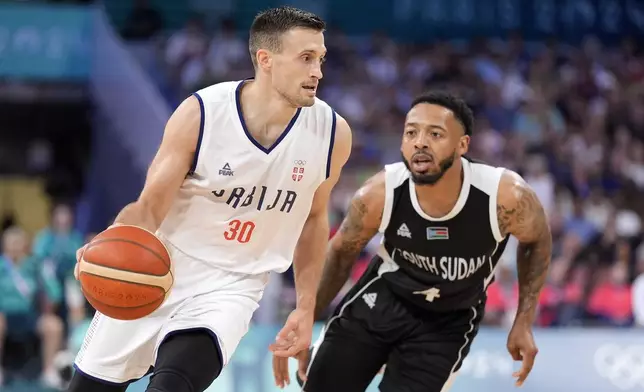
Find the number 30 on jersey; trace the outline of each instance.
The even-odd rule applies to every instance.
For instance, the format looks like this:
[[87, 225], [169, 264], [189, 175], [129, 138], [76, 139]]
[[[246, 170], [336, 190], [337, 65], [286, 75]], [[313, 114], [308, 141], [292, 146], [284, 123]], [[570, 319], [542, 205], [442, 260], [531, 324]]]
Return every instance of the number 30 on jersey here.
[[246, 243], [250, 241], [252, 234], [254, 230], [255, 226], [254, 222], [250, 221], [241, 221], [236, 219], [229, 222], [228, 230], [224, 232], [224, 238], [229, 241], [236, 241], [240, 243]]

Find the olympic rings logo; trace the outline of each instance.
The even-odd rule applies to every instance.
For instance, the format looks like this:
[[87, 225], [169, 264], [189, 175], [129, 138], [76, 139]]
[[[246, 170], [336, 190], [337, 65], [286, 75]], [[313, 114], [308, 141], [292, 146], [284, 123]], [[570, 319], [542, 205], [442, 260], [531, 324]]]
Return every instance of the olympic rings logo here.
[[594, 356], [594, 364], [597, 371], [600, 376], [608, 380], [615, 386], [623, 390], [639, 389], [638, 387], [644, 387], [644, 345], [632, 345], [625, 347], [621, 347], [615, 344], [607, 344], [598, 348]]
[[306, 165], [307, 161], [305, 160], [295, 160], [294, 163], [295, 165], [302, 166]]

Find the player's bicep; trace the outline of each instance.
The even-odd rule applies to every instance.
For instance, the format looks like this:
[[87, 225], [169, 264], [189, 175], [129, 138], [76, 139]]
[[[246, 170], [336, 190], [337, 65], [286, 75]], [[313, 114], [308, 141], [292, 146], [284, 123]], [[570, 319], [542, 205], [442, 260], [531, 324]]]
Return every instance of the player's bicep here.
[[162, 142], [148, 170], [144, 187], [138, 201], [145, 203], [151, 208], [158, 211], [161, 215], [165, 215], [171, 204], [173, 199], [191, 168], [199, 137], [201, 117], [201, 108], [196, 98], [190, 97], [181, 104], [167, 122]]
[[497, 200], [497, 213], [500, 231], [504, 236], [510, 234], [516, 237], [521, 244], [534, 243], [547, 236], [550, 236], [550, 230], [545, 212], [536, 194], [532, 189], [518, 174], [506, 170], [502, 177]]

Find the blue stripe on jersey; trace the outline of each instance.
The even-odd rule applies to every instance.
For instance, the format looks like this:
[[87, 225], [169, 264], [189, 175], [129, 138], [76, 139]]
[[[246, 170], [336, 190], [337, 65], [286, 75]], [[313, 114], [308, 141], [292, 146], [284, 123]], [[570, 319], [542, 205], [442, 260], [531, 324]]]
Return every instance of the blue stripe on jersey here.
[[235, 92], [235, 96], [236, 106], [240, 122], [244, 131], [244, 132], [251, 143], [257, 147], [261, 151], [268, 154], [279, 145], [279, 144], [287, 135], [294, 125], [300, 114], [302, 108], [298, 108], [296, 112], [288, 124], [284, 131], [270, 147], [266, 148], [256, 141], [248, 129], [244, 118], [241, 103], [241, 89], [244, 83], [249, 80], [252, 80], [252, 78], [241, 81], [237, 87]]
[[195, 152], [194, 155], [192, 164], [190, 169], [189, 174], [194, 174], [197, 166], [200, 149], [202, 143], [204, 131], [205, 121], [205, 109], [203, 101], [201, 97], [196, 93], [191, 94], [196, 97], [199, 103], [200, 109], [200, 121], [199, 134]]
[[330, 145], [328, 151], [327, 163], [326, 168], [326, 179], [328, 179], [330, 175], [331, 167], [332, 154], [334, 146], [334, 142], [336, 129], [336, 115], [335, 111], [332, 109], [332, 122], [330, 140]]

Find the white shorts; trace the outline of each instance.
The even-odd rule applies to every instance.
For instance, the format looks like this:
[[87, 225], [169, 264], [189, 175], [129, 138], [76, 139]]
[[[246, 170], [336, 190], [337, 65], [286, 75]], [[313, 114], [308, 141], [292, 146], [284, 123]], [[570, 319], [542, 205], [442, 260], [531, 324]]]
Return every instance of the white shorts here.
[[257, 308], [268, 279], [268, 274], [253, 275], [239, 274], [221, 270], [193, 258], [181, 252], [174, 246], [167, 244], [173, 261], [175, 281], [169, 296], [159, 309], [144, 318], [131, 321], [124, 321], [112, 319], [97, 312], [89, 328], [82, 346], [75, 361], [75, 368], [88, 376], [113, 383], [123, 383], [143, 377], [154, 363], [159, 346], [167, 335], [173, 332], [203, 328], [213, 333], [217, 338], [223, 359], [223, 365], [227, 364], [243, 336], [247, 332], [252, 315]]

